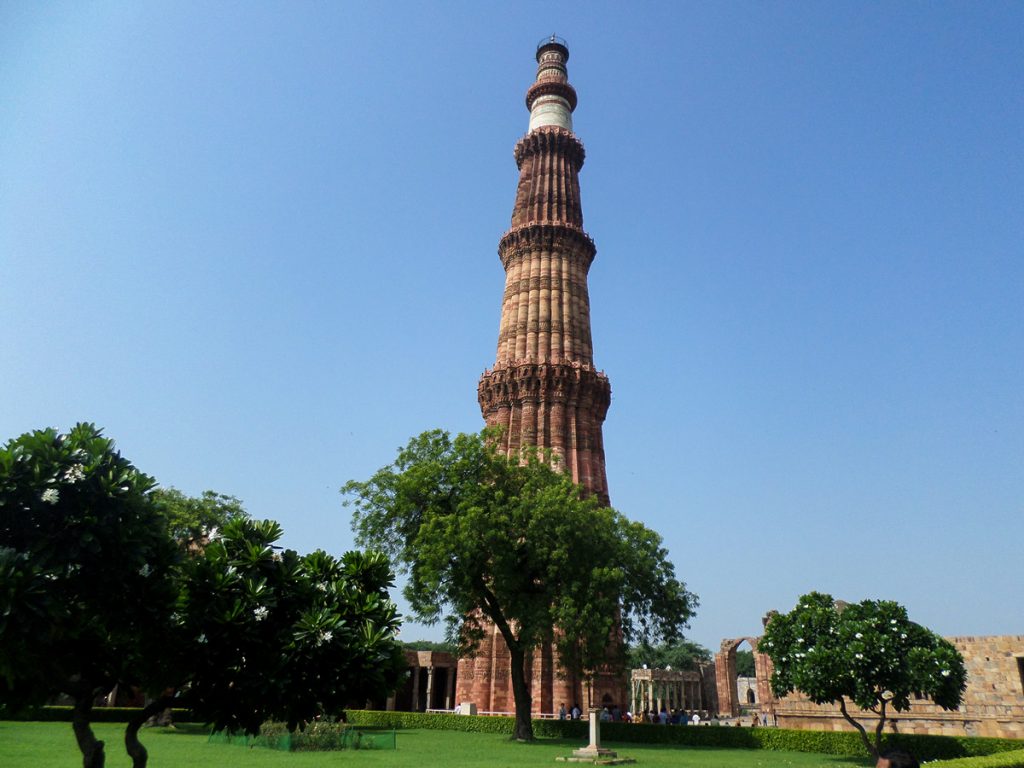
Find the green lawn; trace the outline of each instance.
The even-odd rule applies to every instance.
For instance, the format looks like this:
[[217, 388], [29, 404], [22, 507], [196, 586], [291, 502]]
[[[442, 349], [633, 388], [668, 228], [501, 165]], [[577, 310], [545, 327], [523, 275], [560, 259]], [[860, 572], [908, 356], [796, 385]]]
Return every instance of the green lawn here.
[[[266, 749], [207, 743], [205, 732], [185, 725], [177, 730], [145, 729], [140, 736], [150, 753], [151, 768], [190, 768], [194, 766], [213, 766], [217, 768], [248, 768], [252, 766], [286, 766], [300, 768], [345, 764], [365, 768], [426, 768], [434, 765], [443, 768], [510, 768], [565, 765], [554, 762], [555, 756], [566, 755], [583, 743], [576, 741], [541, 740], [534, 744], [515, 744], [504, 736], [433, 730], [399, 730], [396, 751], [352, 751], [328, 753], [282, 753]], [[697, 768], [857, 768], [869, 764], [864, 760], [811, 754], [749, 750], [726, 750], [608, 743], [622, 755], [636, 758], [639, 766]], [[68, 723], [0, 723], [0, 765], [4, 768], [76, 768], [82, 764]], [[114, 768], [131, 765], [123, 749], [123, 727], [113, 724], [96, 724], [95, 731], [107, 744], [107, 766]]]

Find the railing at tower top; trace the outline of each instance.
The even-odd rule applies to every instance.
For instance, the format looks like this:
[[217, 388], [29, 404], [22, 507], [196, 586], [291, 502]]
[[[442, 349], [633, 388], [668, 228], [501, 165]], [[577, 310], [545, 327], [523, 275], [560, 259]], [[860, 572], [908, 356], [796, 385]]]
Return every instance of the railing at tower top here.
[[553, 34], [540, 40], [537, 45], [537, 51], [548, 45], [554, 44], [562, 47], [568, 49], [567, 42], [565, 39]]

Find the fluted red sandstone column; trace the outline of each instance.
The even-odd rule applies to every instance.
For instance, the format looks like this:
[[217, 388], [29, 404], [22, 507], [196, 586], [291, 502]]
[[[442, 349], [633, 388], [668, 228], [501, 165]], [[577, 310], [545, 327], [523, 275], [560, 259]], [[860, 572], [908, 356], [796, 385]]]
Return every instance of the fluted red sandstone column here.
[[[564, 470], [605, 504], [609, 503], [601, 430], [610, 401], [609, 379], [593, 365], [587, 273], [597, 250], [584, 229], [578, 175], [584, 161], [584, 148], [572, 131], [572, 114], [578, 98], [567, 77], [568, 50], [562, 41], [552, 37], [537, 48], [537, 78], [528, 91], [525, 102], [530, 112], [529, 132], [515, 145], [515, 159], [520, 173], [509, 231], [500, 240], [498, 253], [506, 273], [494, 367], [482, 374], [477, 396], [485, 422], [506, 429], [501, 447], [513, 456], [527, 444], [550, 449], [561, 458]], [[557, 654], [550, 644], [535, 650], [528, 674], [535, 713], [554, 713], [564, 701], [567, 706], [599, 704], [605, 695], [625, 709], [625, 677], [616, 671], [598, 670], [590, 693], [583, 690], [581, 681], [559, 670]], [[459, 662], [457, 701], [476, 703], [480, 711], [514, 711], [506, 643], [492, 627], [475, 658]]]

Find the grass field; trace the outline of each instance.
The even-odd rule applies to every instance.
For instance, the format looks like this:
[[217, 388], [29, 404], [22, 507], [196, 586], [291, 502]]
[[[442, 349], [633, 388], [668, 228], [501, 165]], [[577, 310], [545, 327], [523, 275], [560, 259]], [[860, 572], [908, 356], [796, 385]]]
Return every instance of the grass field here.
[[[504, 736], [447, 731], [399, 730], [396, 751], [351, 751], [327, 753], [282, 753], [266, 749], [208, 743], [205, 730], [184, 725], [176, 730], [146, 729], [140, 735], [150, 754], [150, 768], [191, 768], [196, 765], [223, 768], [277, 767], [304, 768], [345, 765], [363, 768], [423, 768], [434, 765], [443, 768], [525, 768], [535, 766], [556, 766], [555, 757], [570, 754], [572, 749], [585, 745], [577, 741], [540, 740], [533, 744], [516, 744]], [[694, 768], [863, 768], [869, 761], [812, 754], [745, 750], [725, 750], [608, 743], [622, 755], [635, 758], [640, 766]], [[69, 723], [0, 723], [0, 765], [4, 768], [75, 768], [82, 764]], [[96, 724], [96, 736], [105, 741], [108, 768], [131, 765], [123, 749], [123, 727], [115, 724]]]

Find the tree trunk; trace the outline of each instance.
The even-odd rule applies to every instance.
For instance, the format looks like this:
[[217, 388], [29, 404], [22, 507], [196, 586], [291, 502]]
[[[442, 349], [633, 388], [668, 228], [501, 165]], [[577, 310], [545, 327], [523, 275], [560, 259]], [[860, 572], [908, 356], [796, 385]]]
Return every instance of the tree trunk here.
[[73, 709], [72, 726], [77, 743], [83, 757], [83, 768], [104, 768], [105, 759], [104, 748], [104, 742], [96, 739], [90, 724], [90, 718], [93, 700], [95, 693], [90, 689], [78, 691], [74, 697], [75, 704]]
[[875, 751], [874, 755], [876, 759], [881, 750], [881, 742], [884, 725], [886, 721], [886, 701], [882, 698], [879, 715], [879, 720], [875, 730]]
[[531, 716], [532, 702], [530, 692], [527, 684], [525, 671], [526, 653], [518, 645], [508, 644], [510, 653], [511, 678], [515, 708], [515, 726], [513, 738], [519, 741], [533, 741], [534, 737]]
[[[847, 710], [844, 697], [839, 697], [839, 703], [841, 712], [845, 719], [853, 725], [859, 733], [867, 751], [872, 758], [877, 761], [879, 754], [879, 750], [877, 744], [873, 745], [870, 740], [865, 729], [860, 723], [850, 716]], [[879, 729], [876, 733], [876, 739], [879, 738], [881, 725], [884, 724], [884, 716], [879, 725]]]
[[172, 697], [160, 697], [147, 705], [129, 720], [125, 732], [124, 742], [127, 754], [131, 757], [133, 768], [146, 768], [148, 757], [148, 752], [138, 738], [138, 733], [143, 724], [150, 718], [158, 714], [170, 705]]

